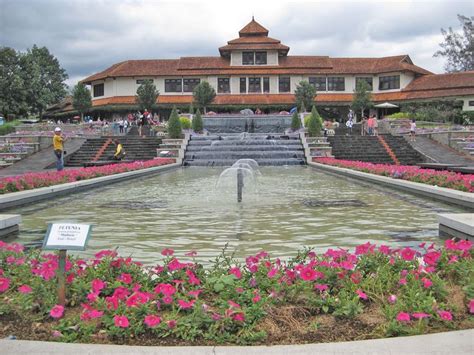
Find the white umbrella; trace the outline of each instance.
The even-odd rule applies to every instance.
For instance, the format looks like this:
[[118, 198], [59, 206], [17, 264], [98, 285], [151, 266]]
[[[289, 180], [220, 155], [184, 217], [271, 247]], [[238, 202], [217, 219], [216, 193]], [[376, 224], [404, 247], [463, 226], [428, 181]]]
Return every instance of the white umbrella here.
[[392, 104], [388, 102], [385, 102], [380, 104], [374, 105], [374, 107], [379, 108], [398, 108], [398, 106], [394, 104]]

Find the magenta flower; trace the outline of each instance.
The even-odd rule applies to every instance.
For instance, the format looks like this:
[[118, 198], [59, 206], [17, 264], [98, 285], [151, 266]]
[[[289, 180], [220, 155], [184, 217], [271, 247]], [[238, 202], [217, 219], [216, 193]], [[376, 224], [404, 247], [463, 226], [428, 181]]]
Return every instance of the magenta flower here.
[[388, 298], [388, 302], [392, 304], [394, 304], [397, 300], [397, 296], [392, 294], [392, 296], [391, 294]]
[[230, 307], [235, 308], [241, 308], [241, 306], [233, 301], [232, 300], [228, 300], [228, 303]]
[[162, 284], [159, 284], [155, 287], [154, 292], [158, 294], [161, 293], [166, 296], [170, 296], [176, 293], [176, 289], [173, 285], [169, 284], [165, 284], [161, 283]]
[[233, 267], [229, 270], [229, 274], [235, 275], [234, 276], [238, 279], [242, 278], [241, 277], [241, 272], [239, 268], [237, 267]]
[[402, 259], [406, 261], [411, 261], [413, 260], [416, 253], [414, 250], [408, 247], [402, 249], [401, 254]]
[[32, 292], [32, 288], [30, 286], [26, 285], [23, 285], [18, 288], [18, 291], [23, 294], [28, 294]]
[[406, 285], [407, 284], [407, 280], [405, 278], [401, 278], [399, 281], [399, 284], [402, 285]]
[[423, 284], [424, 288], [428, 288], [432, 286], [432, 281], [430, 279], [426, 278], [422, 278], [421, 280]]
[[91, 287], [93, 292], [99, 294], [102, 289], [105, 288], [106, 284], [105, 282], [99, 279], [93, 279], [91, 283]]
[[448, 311], [447, 311], [442, 310], [438, 311], [438, 313], [441, 318], [442, 319], [447, 321], [451, 321], [452, 319], [452, 314]]
[[410, 314], [405, 312], [401, 312], [397, 315], [396, 319], [397, 321], [402, 322], [410, 322]]
[[191, 251], [186, 253], [185, 252], [185, 256], [190, 257], [195, 257], [197, 254], [198, 253], [194, 250]]
[[60, 318], [63, 316], [64, 310], [64, 306], [60, 305], [55, 305], [50, 311], [50, 316], [56, 319]]
[[232, 315], [232, 318], [236, 321], [244, 322], [245, 320], [245, 318], [244, 313], [240, 312], [241, 313], [236, 313]]
[[152, 328], [156, 326], [161, 323], [161, 319], [159, 316], [155, 315], [149, 315], [145, 316], [144, 322], [148, 327]]
[[310, 267], [305, 267], [301, 270], [300, 275], [301, 279], [305, 280], [306, 281], [311, 281], [316, 279], [317, 278], [317, 274], [315, 270], [314, 270]]
[[315, 283], [314, 288], [320, 291], [321, 292], [327, 291], [326, 290], [330, 287], [326, 284], [316, 284]]
[[422, 319], [430, 317], [430, 315], [425, 313], [421, 313], [423, 312], [419, 313], [413, 313], [412, 316], [413, 318], [418, 319]]
[[168, 322], [167, 320], [167, 325], [169, 329], [171, 329], [175, 327], [177, 323], [177, 321], [175, 320], [169, 320]]
[[127, 273], [122, 273], [118, 278], [119, 281], [121, 281], [126, 284], [131, 284], [133, 280], [131, 275]]
[[195, 300], [192, 300], [188, 302], [183, 300], [179, 300], [177, 301], [181, 309], [187, 309], [192, 308], [195, 302]]
[[174, 250], [172, 249], [166, 248], [162, 250], [161, 254], [164, 256], [172, 256], [174, 254]]
[[471, 299], [469, 302], [469, 312], [470, 314], [474, 314], [474, 299]]
[[435, 266], [441, 256], [441, 254], [440, 252], [432, 251], [427, 253], [423, 256], [424, 263], [431, 266]]
[[127, 328], [129, 325], [129, 321], [127, 317], [126, 316], [122, 316], [116, 315], [114, 317], [114, 325], [117, 327], [123, 328]]
[[366, 300], [368, 299], [367, 295], [361, 290], [359, 289], [357, 290], [356, 291], [356, 292], [361, 299]]

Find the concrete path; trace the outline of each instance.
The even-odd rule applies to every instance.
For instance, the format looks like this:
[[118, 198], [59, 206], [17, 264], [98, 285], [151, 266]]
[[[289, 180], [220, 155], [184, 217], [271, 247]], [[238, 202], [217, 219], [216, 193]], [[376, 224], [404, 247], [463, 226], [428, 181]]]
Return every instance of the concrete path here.
[[443, 145], [427, 137], [417, 136], [415, 142], [409, 142], [413, 147], [429, 158], [431, 158], [434, 162], [448, 164], [462, 164], [466, 166], [474, 166], [474, 160], [451, 148]]
[[236, 346], [221, 347], [201, 346], [191, 347], [151, 347], [108, 345], [76, 344], [11, 340], [0, 340], [1, 353], [7, 355], [12, 354], [66, 354], [70, 355], [77, 354], [83, 355], [90, 354], [132, 354], [136, 355], [145, 354], [170, 355], [236, 355], [240, 354], [251, 355], [269, 355], [336, 354], [349, 354], [354, 355], [359, 354], [390, 355], [403, 354], [470, 355], [474, 354], [474, 329], [418, 336], [404, 337], [349, 342], [297, 345], [240, 347]]
[[[0, 177], [13, 176], [23, 174], [29, 172], [33, 172], [44, 171], [48, 166], [56, 162], [52, 146], [49, 147], [44, 149], [40, 151], [31, 155], [24, 159], [6, 168], [0, 169]], [[65, 141], [65, 149], [68, 156], [79, 149], [85, 141], [87, 139], [77, 138], [76, 138]]]

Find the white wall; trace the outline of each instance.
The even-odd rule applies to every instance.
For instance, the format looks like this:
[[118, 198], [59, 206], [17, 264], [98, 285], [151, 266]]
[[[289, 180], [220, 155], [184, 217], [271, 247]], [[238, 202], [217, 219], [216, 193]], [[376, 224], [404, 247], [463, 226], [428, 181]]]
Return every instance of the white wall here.
[[469, 101], [473, 102], [474, 100], [474, 96], [469, 96], [471, 97], [467, 97], [463, 98], [463, 105], [462, 110], [465, 111], [474, 111], [474, 106], [469, 106]]

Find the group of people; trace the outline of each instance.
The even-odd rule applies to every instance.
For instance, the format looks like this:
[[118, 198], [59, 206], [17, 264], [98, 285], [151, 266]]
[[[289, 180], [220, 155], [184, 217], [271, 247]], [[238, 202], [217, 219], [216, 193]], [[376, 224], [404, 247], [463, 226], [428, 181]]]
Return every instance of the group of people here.
[[378, 136], [378, 121], [376, 117], [372, 115], [371, 115], [367, 118], [364, 116], [362, 120], [362, 124], [361, 133], [362, 136], [366, 135], [366, 133], [370, 136]]

